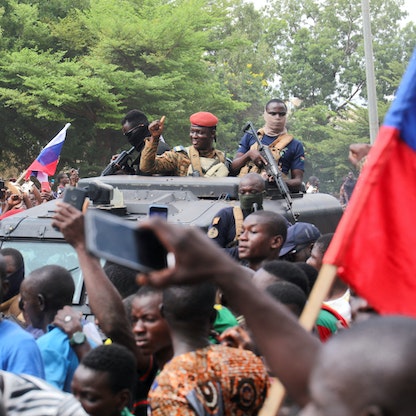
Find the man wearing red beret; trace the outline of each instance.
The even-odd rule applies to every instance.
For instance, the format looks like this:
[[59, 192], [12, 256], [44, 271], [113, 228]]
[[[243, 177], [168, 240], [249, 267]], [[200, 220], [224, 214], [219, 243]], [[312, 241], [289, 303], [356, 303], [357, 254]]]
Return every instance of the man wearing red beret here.
[[151, 137], [147, 138], [141, 157], [140, 166], [140, 170], [145, 173], [150, 174], [158, 173], [167, 175], [182, 176], [221, 177], [228, 176], [229, 171], [228, 167], [228, 163], [223, 152], [214, 149], [213, 143], [216, 138], [216, 127], [219, 119], [211, 113], [207, 112], [199, 112], [194, 114], [190, 118], [191, 126], [190, 131], [191, 147], [176, 146], [173, 150], [170, 150], [157, 157], [156, 152], [160, 137], [163, 131], [163, 120], [159, 120], [152, 122], [149, 126], [149, 130]]

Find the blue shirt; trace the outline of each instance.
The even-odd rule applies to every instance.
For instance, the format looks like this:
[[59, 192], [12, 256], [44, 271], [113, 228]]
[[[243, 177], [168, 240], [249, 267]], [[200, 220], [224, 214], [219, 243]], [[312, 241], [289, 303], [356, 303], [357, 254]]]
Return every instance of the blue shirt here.
[[49, 326], [47, 332], [36, 340], [40, 350], [43, 359], [45, 370], [45, 380], [59, 389], [67, 392], [71, 392], [71, 382], [75, 371], [79, 363], [78, 358], [69, 343], [68, 337], [60, 328]]
[[0, 323], [0, 369], [17, 374], [29, 374], [44, 379], [45, 375], [42, 357], [39, 349], [34, 338], [17, 324], [4, 318]]
[[[294, 138], [287, 146], [280, 151], [280, 157], [278, 164], [284, 174], [288, 175], [291, 170], [298, 169], [304, 171], [304, 148], [301, 142]], [[251, 147], [256, 141], [255, 137], [248, 132], [245, 133], [240, 142], [239, 147], [237, 151], [239, 153], [247, 153]], [[261, 140], [263, 144], [268, 146], [276, 140], [276, 137], [272, 137], [265, 134]]]

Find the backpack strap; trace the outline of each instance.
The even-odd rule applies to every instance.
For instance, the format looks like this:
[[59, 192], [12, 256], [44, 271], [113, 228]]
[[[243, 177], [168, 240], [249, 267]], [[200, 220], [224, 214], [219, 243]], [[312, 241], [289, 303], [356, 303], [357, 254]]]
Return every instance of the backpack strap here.
[[241, 234], [242, 232], [243, 223], [244, 219], [242, 210], [240, 206], [234, 206], [233, 208], [233, 212], [235, 223], [235, 227], [236, 233], [234, 241], [235, 239], [236, 241]]
[[201, 177], [204, 176], [202, 169], [199, 153], [194, 147], [195, 146], [191, 146], [186, 149], [191, 162], [192, 170], [193, 172], [198, 171]]

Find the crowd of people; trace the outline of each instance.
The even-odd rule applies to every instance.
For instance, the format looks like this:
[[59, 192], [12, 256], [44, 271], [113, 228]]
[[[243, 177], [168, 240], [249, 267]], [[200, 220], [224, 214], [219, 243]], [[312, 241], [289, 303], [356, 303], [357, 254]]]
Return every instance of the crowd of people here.
[[56, 181], [52, 178], [48, 184], [40, 183], [34, 176], [27, 180], [16, 180], [16, 178], [11, 178], [7, 181], [0, 181], [0, 220], [11, 215], [21, 212], [24, 210], [52, 200], [63, 197], [64, 190], [69, 186], [76, 187], [80, 178], [78, 169], [71, 167], [68, 171], [60, 172], [56, 176]]
[[[319, 310], [312, 332], [306, 331], [297, 322], [313, 288], [333, 234], [322, 234], [314, 224], [303, 222], [291, 223], [281, 215], [263, 208], [263, 195], [269, 180], [265, 175], [263, 159], [250, 132], [244, 135], [234, 160], [229, 162], [221, 151], [215, 149], [217, 117], [209, 112], [194, 113], [190, 118], [191, 146], [170, 148], [163, 140], [164, 118], [149, 123], [145, 115], [133, 109], [122, 120], [122, 131], [139, 155], [130, 164], [118, 167], [118, 174], [158, 174], [186, 176], [218, 176], [239, 175], [239, 205], [223, 209], [215, 215], [207, 232], [173, 224], [156, 217], [140, 225], [152, 231], [176, 260], [166, 269], [139, 274], [110, 261], [104, 265], [87, 251], [83, 212], [62, 201], [57, 201], [52, 223], [75, 250], [83, 276], [94, 321], [87, 320], [71, 305], [75, 288], [71, 274], [59, 265], [46, 265], [25, 275], [24, 260], [19, 250], [11, 248], [0, 249], [0, 296], [2, 316], [0, 320], [0, 415], [98, 415], [102, 416], [155, 415], [256, 415], [263, 406], [277, 376], [289, 393], [277, 414], [328, 415], [410, 415], [416, 406], [413, 392], [414, 372], [412, 352], [415, 324], [411, 318], [382, 318], [337, 277]], [[289, 189], [296, 192], [301, 189], [304, 167], [303, 145], [286, 131], [287, 106], [283, 101], [274, 99], [265, 105], [265, 124], [258, 136], [272, 149]], [[79, 179], [78, 170], [57, 174], [55, 190], [45, 192], [34, 184], [28, 191], [10, 181], [4, 189], [2, 215], [55, 198], [61, 199], [67, 186], [76, 186]], [[319, 193], [319, 178], [310, 177], [305, 192]], [[20, 207], [14, 208], [12, 195], [19, 195]]]

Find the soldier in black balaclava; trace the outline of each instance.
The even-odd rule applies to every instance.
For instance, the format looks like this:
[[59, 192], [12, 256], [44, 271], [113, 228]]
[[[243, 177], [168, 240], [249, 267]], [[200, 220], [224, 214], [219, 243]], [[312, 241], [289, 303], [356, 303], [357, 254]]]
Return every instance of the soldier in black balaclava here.
[[[139, 170], [140, 158], [142, 150], [144, 146], [144, 139], [150, 136], [149, 129], [148, 131], [149, 122], [145, 114], [138, 110], [134, 109], [129, 111], [124, 117], [121, 122], [123, 135], [127, 137], [128, 142], [133, 146], [138, 154], [136, 158], [131, 162], [130, 166], [125, 166], [120, 173], [133, 174], [135, 173], [142, 174]], [[170, 149], [170, 147], [164, 141], [163, 137], [161, 137], [157, 151], [157, 154], [161, 154]]]

